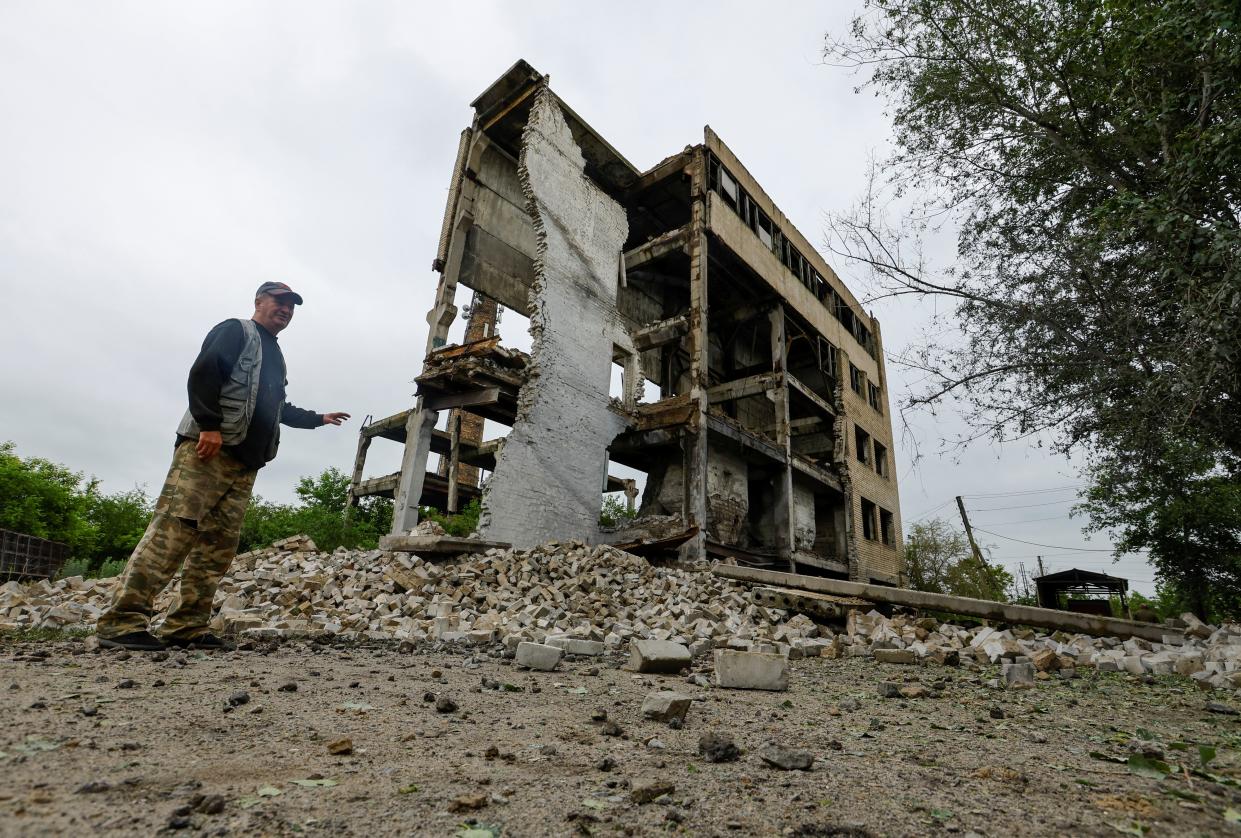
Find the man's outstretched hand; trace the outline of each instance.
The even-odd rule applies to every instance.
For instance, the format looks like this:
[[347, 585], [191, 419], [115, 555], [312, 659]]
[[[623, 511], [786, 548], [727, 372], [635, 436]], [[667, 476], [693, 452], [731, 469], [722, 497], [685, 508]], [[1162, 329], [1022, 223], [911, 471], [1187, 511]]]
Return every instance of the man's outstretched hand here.
[[220, 431], [201, 431], [196, 446], [196, 452], [201, 460], [207, 461], [213, 458], [219, 451], [222, 445], [222, 436]]
[[350, 414], [343, 412], [334, 412], [324, 414], [323, 424], [339, 425], [350, 418]]

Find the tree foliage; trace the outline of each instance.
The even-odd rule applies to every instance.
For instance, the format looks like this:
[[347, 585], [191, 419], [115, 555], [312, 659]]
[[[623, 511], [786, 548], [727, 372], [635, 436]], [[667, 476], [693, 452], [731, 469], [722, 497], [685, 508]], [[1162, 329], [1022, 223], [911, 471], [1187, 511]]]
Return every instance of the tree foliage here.
[[420, 507], [420, 519], [437, 522], [450, 536], [461, 537], [468, 537], [477, 530], [481, 513], [481, 502], [477, 499], [471, 501], [457, 513], [453, 514], [443, 513], [432, 507]]
[[980, 599], [1003, 601], [1007, 599], [1013, 585], [1012, 575], [1004, 568], [988, 563], [981, 563], [974, 557], [964, 534], [956, 531], [942, 518], [912, 524], [905, 538], [905, 562], [910, 587], [916, 590]]
[[1241, 483], [1230, 476], [1241, 471], [1235, 461], [1222, 468], [1210, 448], [1178, 436], [1166, 435], [1162, 452], [1153, 462], [1125, 454], [1109, 453], [1099, 457], [1083, 507], [1091, 516], [1093, 530], [1112, 529], [1119, 535], [1118, 551], [1148, 551], [1148, 558], [1169, 590], [1163, 597], [1176, 592], [1186, 608], [1208, 619], [1241, 617]]
[[[906, 351], [904, 362], [924, 372], [927, 386], [911, 395], [905, 406], [934, 406], [959, 397], [978, 435], [1019, 436], [1050, 432], [1061, 450], [1085, 448], [1096, 470], [1086, 507], [1099, 527], [1120, 527], [1119, 550], [1148, 548], [1160, 576], [1203, 605], [1202, 585], [1234, 579], [1237, 521], [1232, 504], [1241, 484], [1241, 34], [1241, 6], [1228, 0], [871, 0], [847, 39], [827, 42], [828, 59], [863, 71], [866, 85], [887, 99], [895, 128], [894, 154], [873, 172], [871, 188], [855, 209], [830, 220], [830, 247], [869, 267], [878, 294], [941, 296], [955, 303], [923, 344]], [[930, 271], [921, 248], [927, 231], [955, 228], [957, 260], [943, 272]], [[890, 209], [904, 205], [904, 218], [890, 220]]]
[[41, 458], [19, 458], [12, 442], [0, 443], [0, 528], [67, 544], [76, 551], [91, 540], [91, 528], [86, 516], [86, 497], [82, 486], [83, 475]]
[[144, 531], [153, 505], [141, 488], [110, 495], [101, 492], [98, 481], [43, 458], [19, 458], [12, 442], [0, 443], [0, 527], [68, 545], [70, 560], [87, 573], [97, 573], [106, 562], [126, 559]]
[[347, 506], [350, 477], [332, 466], [314, 477], [303, 476], [294, 490], [299, 502], [292, 504], [269, 503], [258, 495], [252, 496], [242, 528], [239, 549], [243, 551], [264, 547], [279, 539], [298, 534], [307, 534], [321, 550], [332, 550], [341, 546], [349, 548], [375, 548], [380, 537], [390, 531], [393, 501], [379, 497], [362, 498], [346, 520], [345, 510]]
[[615, 527], [623, 525], [637, 517], [637, 509], [630, 510], [627, 505], [627, 501], [615, 493], [603, 494], [599, 523], [604, 527]]
[[[836, 251], [867, 263], [888, 293], [945, 295], [957, 301], [951, 316], [964, 334], [963, 344], [927, 344], [906, 359], [928, 372], [931, 385], [911, 398], [914, 404], [935, 404], [950, 394], [967, 398], [977, 427], [985, 431], [1023, 434], [1052, 429], [1066, 448], [1107, 436], [1136, 448], [1167, 423], [1190, 429], [1220, 447], [1241, 455], [1238, 359], [1241, 328], [1241, 40], [1238, 5], [1228, 0], [872, 0], [846, 41], [828, 41], [828, 58], [869, 71], [868, 85], [887, 98], [895, 127], [895, 155], [884, 164], [889, 192], [873, 191], [854, 212], [834, 218], [830, 234]], [[957, 229], [958, 263], [939, 277], [928, 274], [916, 242], [933, 220], [950, 220]], [[887, 222], [883, 194], [914, 198], [916, 208], [897, 226]]]

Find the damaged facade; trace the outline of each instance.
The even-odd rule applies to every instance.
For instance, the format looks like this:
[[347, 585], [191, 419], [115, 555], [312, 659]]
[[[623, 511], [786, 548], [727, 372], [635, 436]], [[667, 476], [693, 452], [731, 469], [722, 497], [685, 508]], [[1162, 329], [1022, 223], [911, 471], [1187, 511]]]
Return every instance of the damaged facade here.
[[[879, 326], [708, 126], [702, 141], [640, 173], [549, 89], [547, 79], [520, 61], [473, 102], [474, 123], [462, 132], [437, 257], [438, 286], [415, 408], [363, 427], [353, 478], [353, 498], [379, 493], [395, 497], [394, 535], [414, 527], [420, 504], [454, 511], [477, 496], [483, 501], [479, 537], [523, 547], [565, 539], [624, 544], [637, 552], [677, 548], [685, 558], [733, 557], [742, 562], [894, 585], [902, 582], [899, 505]], [[614, 463], [646, 475], [637, 520], [622, 530], [603, 532], [598, 524], [603, 491], [624, 491], [633, 501], [634, 480], [608, 473]], [[401, 472], [363, 480], [366, 451], [377, 436], [405, 444]], [[502, 346], [495, 330], [496, 312], [505, 308], [530, 318], [531, 353]], [[464, 343], [447, 345], [459, 284], [474, 291]], [[483, 440], [481, 416], [509, 429], [503, 438]], [[619, 397], [610, 392], [614, 364], [624, 370]], [[442, 459], [439, 470], [426, 470], [432, 453]], [[480, 488], [478, 468], [490, 474]]]

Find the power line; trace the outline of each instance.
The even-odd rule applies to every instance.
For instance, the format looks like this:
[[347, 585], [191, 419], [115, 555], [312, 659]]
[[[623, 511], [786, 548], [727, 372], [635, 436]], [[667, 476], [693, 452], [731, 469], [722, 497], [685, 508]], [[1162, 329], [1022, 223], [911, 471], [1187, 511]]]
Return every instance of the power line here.
[[1027, 524], [1027, 523], [1042, 522], [1052, 520], [1071, 520], [1066, 516], [1060, 514], [1055, 516], [1050, 516], [1033, 519], [1017, 520], [1002, 522], [990, 522], [993, 526]]
[[1045, 502], [1030, 504], [995, 507], [975, 508], [972, 512], [1010, 510], [1056, 505], [1075, 502], [1075, 498], [1055, 501]]
[[1006, 497], [1050, 493], [1059, 491], [1074, 490], [1082, 488], [1086, 484], [1078, 484], [1076, 485], [1066, 486], [1033, 490], [993, 493], [984, 493], [967, 495], [963, 497], [976, 498]]
[[1014, 538], [975, 526], [974, 529], [1004, 539], [1034, 546], [1044, 547], [1050, 549], [1063, 550], [1071, 552], [1097, 552], [1114, 553], [1115, 549], [1087, 548], [1071, 548], [1060, 545], [1051, 545]]
[[939, 510], [953, 502], [952, 500], [948, 500], [908, 520], [908, 523], [911, 523], [929, 515]]

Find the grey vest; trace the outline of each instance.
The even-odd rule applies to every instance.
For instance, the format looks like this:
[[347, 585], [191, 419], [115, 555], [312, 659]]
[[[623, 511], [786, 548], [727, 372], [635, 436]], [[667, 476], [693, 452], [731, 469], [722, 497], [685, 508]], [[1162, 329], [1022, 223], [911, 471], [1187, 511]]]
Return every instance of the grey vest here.
[[[254, 320], [237, 318], [242, 327], [245, 343], [236, 363], [222, 385], [220, 395], [220, 406], [223, 417], [220, 432], [224, 446], [236, 445], [242, 442], [248, 433], [258, 396], [263, 357], [261, 338]], [[197, 439], [201, 431], [188, 408], [177, 430], [179, 436]], [[271, 443], [266, 457], [269, 461], [274, 458], [279, 441], [279, 415], [284, 405], [277, 407], [277, 419]]]

